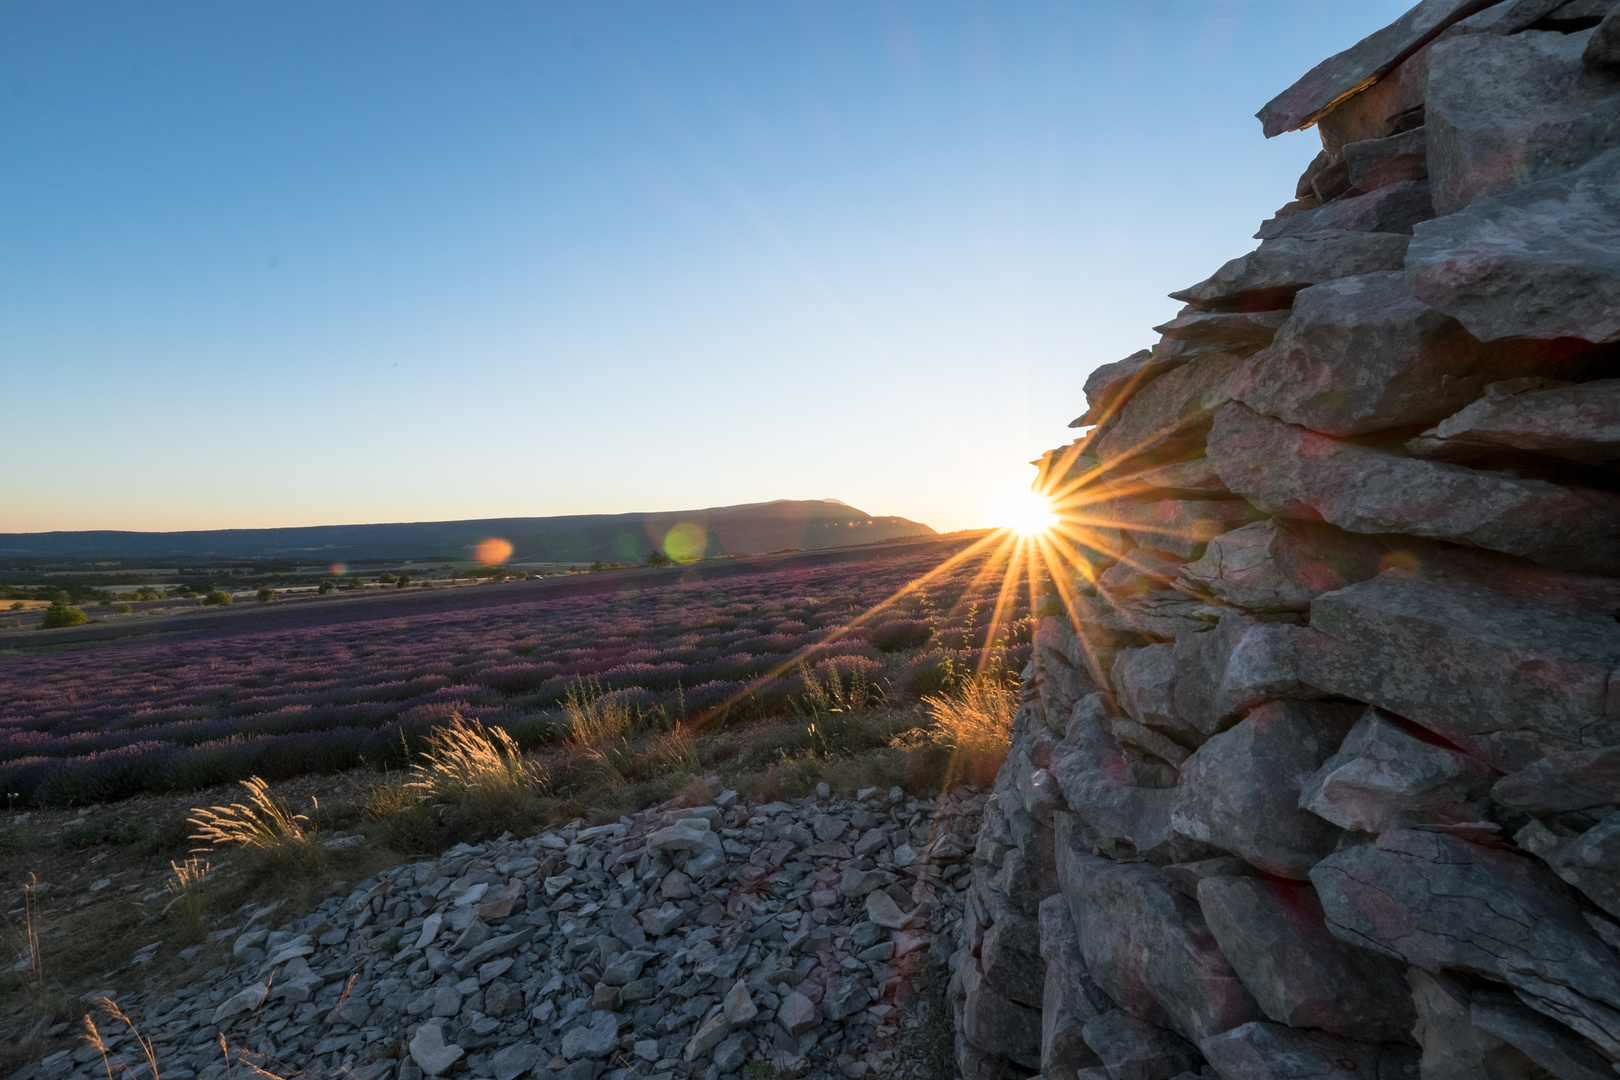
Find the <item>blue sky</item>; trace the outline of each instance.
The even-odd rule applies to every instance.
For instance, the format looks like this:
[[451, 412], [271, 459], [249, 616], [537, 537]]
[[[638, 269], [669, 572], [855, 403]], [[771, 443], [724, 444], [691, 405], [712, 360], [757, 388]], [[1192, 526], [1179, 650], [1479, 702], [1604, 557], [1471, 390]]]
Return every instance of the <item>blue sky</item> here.
[[789, 2], [151, 3], [0, 0], [0, 378], [5, 394], [0, 530], [205, 528], [675, 509], [780, 498], [834, 498], [946, 529], [991, 524], [1005, 495], [1028, 486], [1034, 454], [1068, 440], [1087, 372], [1146, 345], [1177, 305], [1164, 297], [1253, 246], [1253, 228], [1286, 198], [1317, 146], [1314, 131], [1265, 142], [1252, 113], [1312, 65], [1400, 14], [1403, 3], [1296, 0]]

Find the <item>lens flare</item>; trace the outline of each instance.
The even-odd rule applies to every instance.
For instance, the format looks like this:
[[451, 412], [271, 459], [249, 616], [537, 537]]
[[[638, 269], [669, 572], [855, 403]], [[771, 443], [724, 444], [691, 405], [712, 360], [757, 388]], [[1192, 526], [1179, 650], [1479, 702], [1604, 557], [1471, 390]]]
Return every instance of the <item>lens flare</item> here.
[[662, 546], [666, 555], [677, 562], [691, 562], [703, 557], [707, 546], [707, 533], [702, 527], [694, 523], [683, 522], [674, 526], [665, 537]]
[[1008, 497], [1001, 505], [996, 519], [998, 524], [1026, 536], [1044, 533], [1058, 524], [1059, 518], [1053, 510], [1051, 500], [1045, 496], [1032, 491], [1026, 491]]
[[342, 576], [348, 573], [348, 569], [346, 563], [342, 562], [335, 562], [329, 566], [329, 573], [333, 576]]
[[499, 565], [505, 563], [511, 556], [513, 552], [513, 545], [507, 540], [500, 538], [489, 538], [474, 546], [474, 557], [482, 565]]

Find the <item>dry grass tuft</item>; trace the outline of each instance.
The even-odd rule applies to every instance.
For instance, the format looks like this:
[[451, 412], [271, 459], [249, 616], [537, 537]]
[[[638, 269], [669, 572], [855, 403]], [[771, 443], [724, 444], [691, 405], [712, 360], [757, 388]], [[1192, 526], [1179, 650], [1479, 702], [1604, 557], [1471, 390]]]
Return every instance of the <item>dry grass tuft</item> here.
[[963, 780], [983, 784], [991, 781], [1010, 750], [1010, 731], [1019, 703], [1018, 692], [1002, 679], [993, 675], [962, 683], [955, 696], [942, 695], [925, 698], [921, 704], [934, 724], [929, 740], [950, 752], [950, 761], [946, 769], [945, 787]]
[[162, 911], [177, 923], [183, 933], [190, 941], [201, 941], [207, 934], [207, 901], [202, 888], [211, 868], [209, 863], [193, 857], [182, 863], [170, 862], [172, 874], [164, 886], [171, 899]]
[[[331, 865], [331, 855], [316, 839], [316, 830], [308, 815], [293, 813], [284, 799], [273, 794], [264, 780], [254, 776], [241, 783], [249, 791], [249, 802], [209, 808], [194, 808], [188, 822], [196, 827], [190, 839], [215, 846], [239, 845], [243, 851], [246, 870], [250, 878], [286, 885], [321, 875]], [[312, 800], [314, 810], [320, 809], [317, 801]]]
[[457, 713], [452, 716], [450, 723], [434, 730], [428, 737], [421, 761], [412, 767], [414, 778], [403, 787], [420, 798], [441, 803], [500, 802], [514, 792], [529, 792], [537, 786], [537, 779], [523, 760], [518, 746], [503, 728], [488, 728], [476, 721], [466, 720]]
[[215, 846], [239, 844], [249, 848], [274, 849], [290, 843], [313, 843], [314, 828], [307, 815], [293, 813], [284, 800], [270, 792], [268, 784], [257, 776], [241, 782], [249, 792], [249, 802], [209, 808], [194, 808], [188, 821], [196, 827], [190, 839]]

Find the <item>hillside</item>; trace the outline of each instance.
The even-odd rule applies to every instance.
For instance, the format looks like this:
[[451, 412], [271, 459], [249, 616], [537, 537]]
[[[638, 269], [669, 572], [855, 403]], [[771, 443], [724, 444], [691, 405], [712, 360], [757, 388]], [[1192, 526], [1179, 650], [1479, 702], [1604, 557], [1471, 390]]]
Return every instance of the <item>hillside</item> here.
[[936, 533], [931, 527], [896, 516], [874, 516], [837, 500], [784, 500], [686, 511], [252, 529], [149, 532], [99, 530], [0, 534], [0, 557], [27, 559], [288, 559], [330, 562], [364, 559], [470, 558], [476, 544], [495, 536], [513, 544], [512, 560], [567, 562], [639, 560], [657, 549], [680, 558], [759, 553], [789, 549], [811, 550]]

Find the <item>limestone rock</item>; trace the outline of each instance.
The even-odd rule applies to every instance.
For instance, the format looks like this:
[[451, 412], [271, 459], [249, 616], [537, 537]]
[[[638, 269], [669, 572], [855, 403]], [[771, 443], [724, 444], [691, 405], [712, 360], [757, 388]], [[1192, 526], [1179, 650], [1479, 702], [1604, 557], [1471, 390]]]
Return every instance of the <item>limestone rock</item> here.
[[1620, 745], [1602, 748], [1555, 752], [1498, 781], [1490, 790], [1490, 798], [1495, 802], [1533, 814], [1547, 815], [1608, 805], [1620, 805]]
[[491, 1056], [489, 1066], [494, 1080], [515, 1080], [535, 1067], [541, 1060], [541, 1050], [535, 1043], [520, 1042], [506, 1046]]
[[1153, 329], [1169, 339], [1238, 356], [1247, 356], [1270, 342], [1287, 317], [1286, 313], [1273, 310], [1218, 312], [1208, 312], [1190, 308], [1171, 321]]
[[409, 1046], [410, 1057], [424, 1073], [430, 1076], [438, 1076], [447, 1070], [464, 1055], [465, 1051], [458, 1045], [444, 1043], [442, 1028], [436, 1024], [422, 1024]]
[[1404, 968], [1393, 960], [1339, 941], [1329, 933], [1315, 892], [1309, 885], [1252, 877], [1215, 876], [1203, 879], [1196, 890], [1200, 907], [1213, 935], [1241, 979], [1270, 1019], [1293, 1027], [1317, 1028], [1358, 1041], [1376, 1043], [1402, 1041], [1409, 1033], [1415, 1018], [1407, 991]]
[[1620, 340], [1620, 195], [1620, 148], [1603, 153], [1580, 168], [1478, 200], [1458, 212], [1416, 226], [1406, 265], [1410, 291], [1419, 300], [1456, 319], [1478, 339], [1571, 337], [1599, 343]]
[[1038, 909], [1041, 955], [1047, 967], [1041, 1007], [1042, 1025], [1040, 1068], [1045, 1076], [1070, 1075], [1074, 1070], [1099, 1065], [1101, 1060], [1085, 1041], [1082, 1030], [1085, 1024], [1111, 1006], [1086, 969], [1066, 897], [1059, 892], [1042, 900]]
[[1584, 65], [1580, 59], [1592, 32], [1568, 34], [1533, 30], [1509, 36], [1489, 34], [1459, 36], [1436, 44], [1431, 56], [1425, 104], [1428, 133], [1428, 160], [1435, 210], [1441, 216], [1453, 214], [1480, 199], [1568, 172], [1620, 144], [1620, 81]]
[[1330, 855], [1311, 872], [1332, 932], [1346, 940], [1393, 955], [1427, 971], [1468, 970], [1508, 983], [1531, 1006], [1567, 1025], [1613, 1054], [1620, 1050], [1620, 959], [1592, 933], [1576, 906], [1541, 864], [1524, 856], [1474, 845], [1444, 834], [1399, 830], [1384, 833], [1373, 843]]
[[1357, 719], [1356, 707], [1318, 702], [1272, 702], [1256, 708], [1238, 725], [1206, 742], [1184, 765], [1171, 814], [1171, 826], [1180, 833], [1231, 852], [1265, 872], [1282, 877], [1304, 879], [1314, 864], [1334, 849], [1339, 833], [1332, 825], [1298, 807], [1301, 784], [1333, 753]]
[[1139, 1018], [1195, 1041], [1259, 1017], [1258, 1007], [1223, 956], [1194, 902], [1175, 891], [1157, 868], [1143, 863], [1120, 863], [1088, 854], [1069, 839], [1057, 847], [1058, 875], [1071, 910], [1085, 966], [1095, 981], [1119, 1006]]
[[778, 1022], [789, 1035], [796, 1036], [803, 1034], [820, 1023], [821, 1017], [816, 1005], [804, 994], [795, 989], [784, 997], [778, 1011]]
[[1473, 1023], [1469, 996], [1452, 978], [1413, 967], [1408, 969], [1413, 1001], [1419, 1017], [1412, 1033], [1422, 1048], [1420, 1067], [1423, 1080], [1476, 1080], [1480, 1077], [1494, 1077], [1506, 1080], [1529, 1080], [1536, 1075], [1529, 1060], [1518, 1050]]
[[1350, 533], [1322, 523], [1275, 518], [1246, 525], [1211, 539], [1202, 558], [1180, 568], [1179, 577], [1184, 584], [1253, 613], [1305, 612], [1315, 596], [1367, 579], [1377, 574], [1393, 546], [1386, 540]]
[[1492, 463], [1523, 451], [1598, 465], [1620, 462], [1620, 379], [1603, 379], [1571, 385], [1517, 389], [1518, 379], [1486, 387], [1485, 395], [1445, 421], [1406, 444], [1414, 456], [1431, 460]]
[[1170, 1080], [1182, 1073], [1195, 1070], [1200, 1063], [1200, 1056], [1195, 1047], [1174, 1033], [1139, 1019], [1120, 1009], [1114, 1009], [1095, 1016], [1085, 1023], [1083, 1032], [1086, 1042], [1102, 1062], [1111, 1080]]
[[1589, 65], [1601, 67], [1611, 67], [1620, 63], [1620, 17], [1611, 9], [1594, 30], [1583, 51], [1582, 58], [1583, 62]]
[[[1181, 461], [1197, 455], [1217, 409], [1242, 389], [1243, 360], [1232, 356], [1217, 355], [1200, 358], [1164, 373], [1131, 395], [1119, 411], [1116, 420], [1093, 439], [1088, 449], [1097, 460], [1115, 469], [1127, 469], [1129, 463], [1144, 468]], [[1111, 524], [1106, 515], [1086, 514], [1081, 510], [1079, 524], [1107, 526]]]
[[1038, 1011], [1017, 1004], [1004, 996], [985, 980], [974, 958], [968, 954], [962, 963], [963, 1003], [961, 1034], [970, 1045], [1031, 1070], [1040, 1068], [1042, 1017]]
[[1307, 74], [1267, 104], [1258, 112], [1266, 138], [1310, 126], [1357, 92], [1376, 82], [1448, 27], [1488, 6], [1491, 0], [1424, 0], [1394, 22], [1315, 66]]
[[1510, 1044], [1536, 1064], [1562, 1080], [1611, 1080], [1615, 1071], [1603, 1057], [1564, 1027], [1525, 1007], [1509, 994], [1484, 992], [1475, 995], [1470, 1005], [1469, 1016], [1475, 1027]]
[[1404, 265], [1409, 238], [1398, 234], [1336, 230], [1285, 237], [1264, 242], [1253, 252], [1229, 261], [1206, 280], [1170, 296], [1204, 311], [1260, 311], [1289, 308], [1299, 290], [1336, 279], [1376, 272], [1400, 270]]
[[1093, 694], [1075, 707], [1064, 739], [1053, 751], [1050, 769], [1072, 814], [1079, 819], [1089, 843], [1109, 851], [1126, 850], [1136, 854], [1156, 851], [1172, 841], [1168, 815], [1174, 792], [1142, 786], [1146, 778], [1113, 738], [1101, 696]]
[[719, 1013], [701, 1025], [685, 1046], [682, 1057], [687, 1062], [692, 1062], [706, 1055], [722, 1042], [730, 1032], [731, 1025], [723, 1013]]
[[1454, 542], [1525, 557], [1550, 565], [1602, 573], [1620, 571], [1620, 497], [1607, 492], [1567, 488], [1543, 481], [1406, 458], [1366, 446], [1345, 442], [1261, 415], [1234, 401], [1221, 409], [1209, 437], [1209, 455], [1231, 489], [1283, 516], [1323, 520], [1355, 533], [1400, 533]]
[[603, 1058], [612, 1053], [618, 1046], [619, 1018], [611, 1011], [599, 1010], [592, 1013], [589, 1022], [578, 1024], [564, 1033], [561, 1044], [561, 1055], [570, 1061], [582, 1058]]
[[1410, 130], [1389, 136], [1346, 143], [1341, 149], [1347, 167], [1349, 182], [1358, 190], [1367, 192], [1398, 182], [1427, 178], [1427, 129], [1423, 125]]
[[1552, 751], [1579, 751], [1583, 742], [1605, 747], [1620, 744], [1620, 720], [1610, 710], [1608, 685], [1620, 661], [1620, 626], [1611, 613], [1620, 609], [1620, 582], [1451, 553], [1429, 557], [1415, 569], [1391, 569], [1373, 579], [1318, 598], [1312, 605], [1311, 630], [1300, 642], [1304, 679], [1327, 693], [1365, 701], [1424, 726], [1501, 771], [1513, 773]]
[[1212, 464], [1205, 458], [1199, 458], [1145, 470], [1126, 476], [1111, 476], [1102, 478], [1102, 482], [1116, 497], [1159, 498], [1165, 493], [1173, 492], [1208, 496], [1228, 494]]
[[1178, 353], [1159, 350], [1142, 350], [1122, 360], [1098, 367], [1087, 378], [1083, 390], [1088, 403], [1088, 410], [1068, 426], [1081, 427], [1102, 423], [1139, 389], [1166, 372], [1182, 365], [1185, 361]]
[[910, 917], [900, 910], [893, 898], [883, 891], [873, 891], [867, 895], [865, 905], [868, 919], [879, 926], [891, 929], [899, 929], [905, 926]]
[[1418, 1073], [1418, 1053], [1399, 1044], [1375, 1045], [1357, 1042], [1323, 1032], [1300, 1030], [1273, 1023], [1258, 1022], [1247, 1024], [1203, 1040], [1199, 1046], [1212, 1066], [1225, 1080], [1330, 1080], [1348, 1076], [1370, 1080], [1416, 1080]]
[[1304, 289], [1272, 344], [1254, 356], [1250, 378], [1238, 398], [1257, 412], [1327, 434], [1344, 436], [1437, 422], [1471, 402], [1490, 383], [1514, 376], [1567, 374], [1584, 366], [1579, 353], [1564, 343], [1483, 343], [1465, 331], [1457, 321], [1407, 294], [1407, 273], [1398, 270], [1343, 278]]
[[1563, 847], [1551, 864], [1560, 877], [1578, 889], [1598, 906], [1620, 919], [1620, 812], [1616, 812]]
[[1429, 179], [1396, 182], [1365, 194], [1337, 199], [1325, 205], [1288, 216], [1275, 217], [1264, 222], [1255, 235], [1263, 240], [1339, 231], [1411, 235], [1416, 224], [1434, 217]]
[[1324, 696], [1303, 679], [1297, 627], [1284, 623], [1265, 622], [1234, 612], [1226, 612], [1211, 631], [1180, 636], [1172, 648], [1176, 674], [1168, 689], [1175, 726], [1167, 730], [1187, 747], [1198, 747], [1210, 736], [1224, 730], [1257, 705], [1272, 699], [1311, 699]]
[[1423, 824], [1456, 824], [1481, 821], [1483, 796], [1496, 776], [1494, 770], [1471, 756], [1408, 733], [1376, 709], [1369, 708], [1330, 759], [1303, 785], [1299, 805], [1338, 826], [1374, 835], [1388, 830]]
[[1139, 546], [1187, 558], [1195, 558], [1203, 553], [1206, 543], [1214, 537], [1253, 520], [1258, 516], [1252, 507], [1240, 500], [1218, 500], [1162, 500], [1145, 504], [1131, 500], [1115, 500], [1102, 511], [1109, 522], [1123, 528]]

